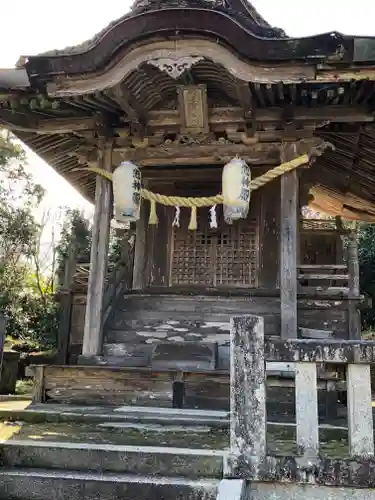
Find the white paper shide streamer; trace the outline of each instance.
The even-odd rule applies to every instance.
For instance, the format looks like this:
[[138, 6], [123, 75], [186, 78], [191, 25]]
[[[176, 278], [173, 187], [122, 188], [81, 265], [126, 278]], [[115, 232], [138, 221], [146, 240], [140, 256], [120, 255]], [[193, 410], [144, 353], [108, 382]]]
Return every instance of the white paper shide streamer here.
[[224, 213], [224, 218], [227, 223], [231, 223], [235, 220], [246, 218], [249, 210], [251, 173], [250, 168], [245, 161], [237, 157], [236, 157], [224, 166], [222, 176], [223, 209]]
[[140, 219], [141, 191], [141, 173], [137, 166], [130, 162], [124, 161], [117, 167], [113, 173], [114, 216], [118, 223], [125, 223], [134, 222]]
[[172, 223], [172, 227], [180, 227], [180, 207], [176, 206], [175, 209], [176, 210], [174, 219]]
[[213, 205], [210, 210], [210, 227], [211, 229], [215, 228], [216, 229], [218, 227], [217, 222], [216, 209], [216, 205]]

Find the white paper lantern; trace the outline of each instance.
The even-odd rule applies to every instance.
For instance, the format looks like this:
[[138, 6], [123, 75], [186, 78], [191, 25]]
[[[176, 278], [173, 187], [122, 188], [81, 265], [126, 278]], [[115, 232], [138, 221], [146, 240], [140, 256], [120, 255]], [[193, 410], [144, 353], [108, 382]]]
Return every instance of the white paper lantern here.
[[117, 167], [113, 173], [114, 216], [119, 223], [135, 222], [140, 219], [141, 190], [141, 173], [138, 167], [132, 163], [127, 161], [124, 161]]
[[224, 211], [224, 218], [227, 223], [231, 223], [233, 220], [237, 220], [242, 218], [246, 218], [248, 213], [250, 200], [250, 189], [251, 173], [250, 168], [245, 161], [237, 157], [224, 166], [222, 177], [222, 187]]

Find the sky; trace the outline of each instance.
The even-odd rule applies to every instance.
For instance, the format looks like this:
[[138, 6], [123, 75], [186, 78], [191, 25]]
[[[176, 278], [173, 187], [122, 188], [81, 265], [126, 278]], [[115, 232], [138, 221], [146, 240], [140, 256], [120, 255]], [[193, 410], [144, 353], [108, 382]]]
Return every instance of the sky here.
[[[20, 55], [31, 55], [50, 50], [78, 44], [99, 32], [108, 24], [128, 11], [132, 2], [128, 0], [115, 0], [95, 3], [90, 0], [64, 0], [64, 2], [53, 0], [13, 0], [1, 8], [0, 51], [0, 68], [14, 67]], [[283, 28], [289, 36], [306, 36], [331, 31], [337, 31], [352, 35], [375, 35], [375, 0], [359, 0], [355, 2], [339, 0], [315, 0], [311, 3], [304, 0], [253, 0], [253, 5], [271, 25]], [[29, 152], [28, 163], [36, 181], [41, 183], [47, 191], [42, 210], [58, 211], [61, 206], [77, 207], [89, 214], [92, 208], [71, 186], [35, 155]]]

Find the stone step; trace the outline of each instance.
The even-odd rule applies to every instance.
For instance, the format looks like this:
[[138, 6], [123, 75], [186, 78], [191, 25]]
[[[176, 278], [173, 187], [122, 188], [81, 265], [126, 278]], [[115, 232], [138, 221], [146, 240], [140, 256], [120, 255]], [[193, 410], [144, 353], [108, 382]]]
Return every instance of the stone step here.
[[8, 441], [1, 444], [1, 456], [3, 466], [11, 468], [25, 468], [57, 470], [71, 470], [77, 472], [136, 474], [141, 476], [170, 477], [182, 477], [190, 479], [207, 478], [221, 478], [223, 474], [223, 459], [225, 452], [220, 450], [192, 449], [163, 446], [138, 446], [95, 443], [87, 443], [46, 441], [40, 442], [30, 439]]
[[4, 420], [19, 421], [23, 421], [31, 423], [42, 423], [46, 422], [57, 423], [70, 423], [74, 422], [79, 423], [127, 422], [136, 424], [141, 422], [150, 424], [169, 425], [171, 421], [175, 424], [186, 425], [207, 425], [211, 427], [226, 428], [229, 424], [229, 413], [225, 411], [218, 411], [187, 409], [161, 408], [133, 406], [107, 407], [82, 406], [59, 404], [33, 404], [27, 408], [0, 410], [0, 418]]
[[219, 480], [189, 480], [184, 478], [156, 477], [135, 475], [88, 472], [78, 472], [74, 471], [13, 468], [2, 468], [0, 472], [0, 499], [5, 500], [92, 500], [133, 500], [138, 499], [157, 500], [161, 499], [166, 500], [216, 500], [218, 490]]

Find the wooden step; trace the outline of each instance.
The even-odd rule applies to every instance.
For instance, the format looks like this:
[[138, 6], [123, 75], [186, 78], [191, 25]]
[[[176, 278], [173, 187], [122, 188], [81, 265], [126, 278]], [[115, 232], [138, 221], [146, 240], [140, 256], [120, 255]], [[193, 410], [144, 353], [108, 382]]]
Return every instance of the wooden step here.
[[147, 344], [144, 343], [132, 344], [128, 342], [116, 343], [106, 343], [104, 346], [104, 356], [107, 362], [112, 362], [115, 366], [144, 367], [150, 367], [155, 370], [162, 369], [194, 370], [216, 370], [218, 362], [218, 347], [217, 343], [209, 343], [188, 341], [182, 342], [165, 342], [160, 341]]
[[347, 274], [327, 274], [319, 273], [312, 274], [306, 273], [304, 274], [299, 274], [298, 277], [299, 280], [320, 280], [325, 281], [323, 280], [338, 281], [348, 281], [349, 279], [349, 275]]

